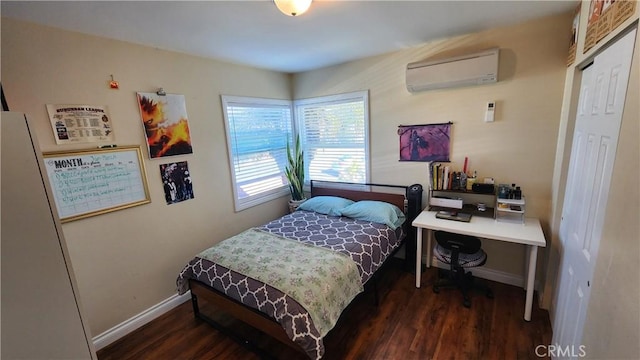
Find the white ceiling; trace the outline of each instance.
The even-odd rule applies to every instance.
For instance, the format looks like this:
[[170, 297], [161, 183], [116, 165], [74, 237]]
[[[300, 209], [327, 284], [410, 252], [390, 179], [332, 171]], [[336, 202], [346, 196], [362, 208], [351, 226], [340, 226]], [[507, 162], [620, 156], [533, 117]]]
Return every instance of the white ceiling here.
[[507, 1], [382, 1], [314, 0], [308, 12], [297, 17], [284, 16], [270, 0], [246, 1], [241, 0], [229, 1], [13, 1], [1, 0], [0, 7], [1, 15], [51, 26], [154, 47], [289, 73], [301, 72], [411, 47], [433, 40], [521, 22], [526, 20], [573, 10], [577, 5], [577, 1], [535, 1], [531, 0]]

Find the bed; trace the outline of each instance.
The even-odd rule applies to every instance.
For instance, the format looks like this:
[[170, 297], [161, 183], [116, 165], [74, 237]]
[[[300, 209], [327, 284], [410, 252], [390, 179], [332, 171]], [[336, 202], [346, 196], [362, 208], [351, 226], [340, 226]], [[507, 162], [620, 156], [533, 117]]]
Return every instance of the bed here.
[[[354, 298], [363, 292], [365, 285], [375, 281], [376, 274], [401, 246], [405, 244], [405, 268], [411, 272], [415, 264], [415, 229], [409, 225], [421, 210], [422, 189], [420, 185], [403, 186], [374, 184], [360, 184], [311, 181], [311, 198], [296, 211], [227, 239], [198, 254], [183, 269], [176, 280], [179, 295], [190, 290], [194, 315], [227, 334], [226, 329], [200, 312], [199, 302], [204, 301], [314, 359], [321, 359], [324, 353], [323, 338], [333, 327], [344, 310]], [[257, 350], [247, 339], [238, 339], [252, 350]]]

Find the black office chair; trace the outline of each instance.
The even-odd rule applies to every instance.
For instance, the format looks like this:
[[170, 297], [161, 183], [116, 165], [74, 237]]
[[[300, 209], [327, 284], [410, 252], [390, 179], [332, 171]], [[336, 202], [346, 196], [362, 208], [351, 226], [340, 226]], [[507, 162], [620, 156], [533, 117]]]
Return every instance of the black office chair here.
[[433, 291], [439, 294], [440, 288], [449, 287], [456, 287], [461, 290], [463, 297], [463, 305], [468, 308], [472, 305], [468, 293], [473, 287], [483, 290], [488, 298], [494, 298], [491, 289], [474, 284], [474, 278], [471, 272], [464, 271], [467, 268], [476, 267], [484, 265], [487, 259], [487, 255], [481, 248], [481, 242], [477, 237], [440, 231], [436, 231], [434, 234], [437, 244], [434, 252], [436, 257], [440, 262], [451, 265], [446, 278], [440, 277], [433, 286]]

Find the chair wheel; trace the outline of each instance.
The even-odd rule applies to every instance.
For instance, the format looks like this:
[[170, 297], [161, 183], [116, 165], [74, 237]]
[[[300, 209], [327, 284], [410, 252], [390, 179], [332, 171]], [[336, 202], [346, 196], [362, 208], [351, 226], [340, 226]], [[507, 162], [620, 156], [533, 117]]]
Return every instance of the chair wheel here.
[[434, 294], [435, 292], [436, 294], [440, 292], [440, 290], [438, 286], [433, 286], [432, 291], [433, 289]]
[[471, 303], [470, 300], [466, 299], [463, 302], [464, 307], [469, 308], [471, 307]]

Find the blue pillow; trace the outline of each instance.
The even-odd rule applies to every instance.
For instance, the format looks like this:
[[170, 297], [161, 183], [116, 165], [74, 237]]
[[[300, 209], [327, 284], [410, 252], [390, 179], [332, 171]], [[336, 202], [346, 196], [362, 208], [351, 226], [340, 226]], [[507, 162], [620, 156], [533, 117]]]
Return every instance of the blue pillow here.
[[340, 216], [343, 208], [354, 203], [354, 201], [345, 198], [333, 196], [316, 196], [307, 200], [300, 205], [296, 210], [301, 210], [312, 211], [323, 214], [333, 216]]
[[350, 217], [354, 219], [368, 221], [387, 225], [394, 230], [403, 224], [405, 220], [405, 216], [401, 210], [396, 206], [392, 204], [380, 201], [364, 200], [352, 204], [342, 209], [341, 212], [342, 216]]

